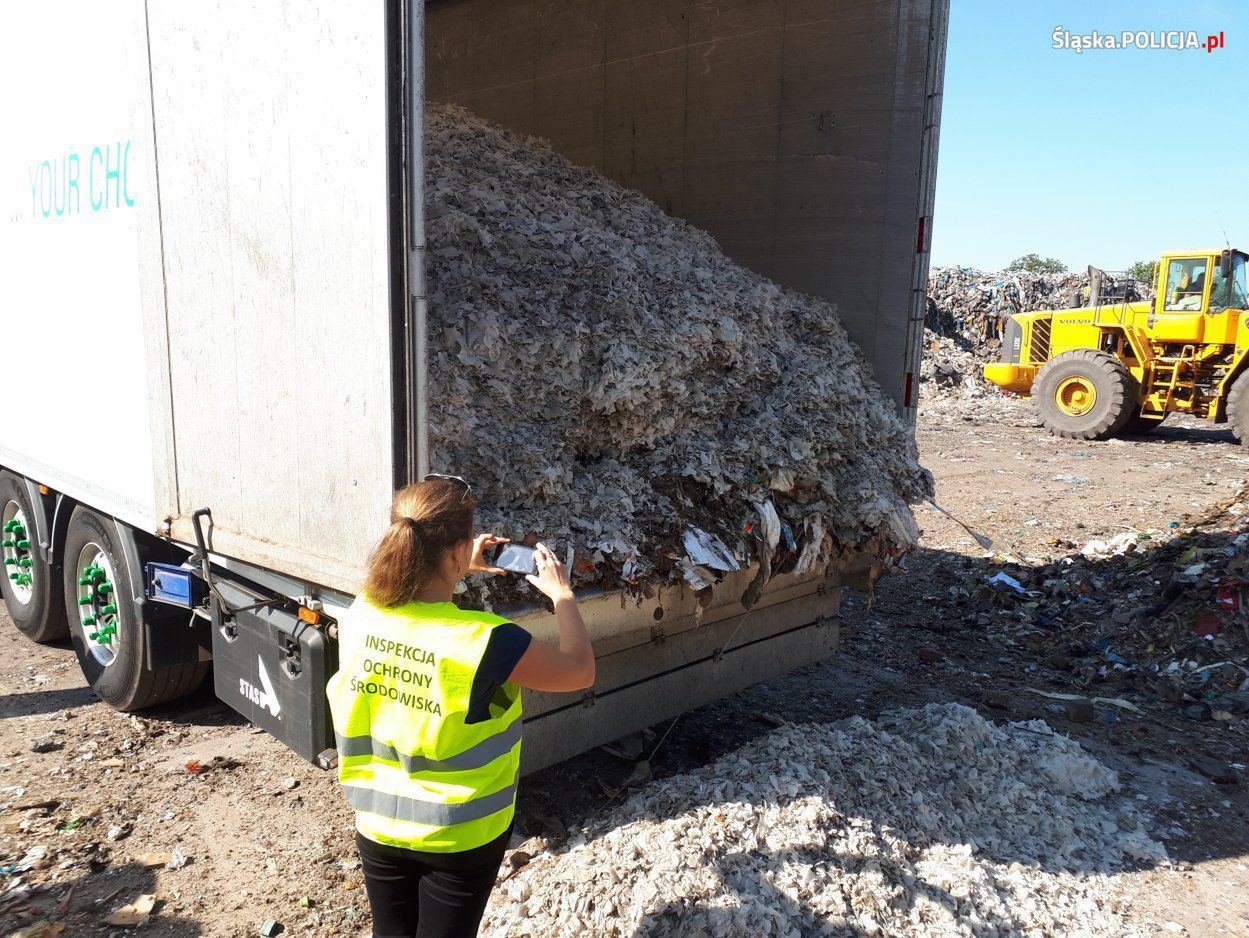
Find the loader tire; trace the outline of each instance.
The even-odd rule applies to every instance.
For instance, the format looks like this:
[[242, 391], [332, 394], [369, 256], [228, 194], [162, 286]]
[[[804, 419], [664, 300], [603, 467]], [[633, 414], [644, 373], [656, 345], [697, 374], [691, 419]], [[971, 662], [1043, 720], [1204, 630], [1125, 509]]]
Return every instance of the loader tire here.
[[1052, 434], [1069, 439], [1104, 440], [1120, 432], [1138, 407], [1133, 377], [1113, 355], [1093, 349], [1076, 349], [1058, 355], [1040, 368], [1033, 391], [1042, 422]]
[[1238, 376], [1233, 383], [1227, 399], [1227, 413], [1228, 423], [1238, 442], [1245, 443], [1249, 438], [1249, 371], [1245, 371]]
[[147, 633], [155, 624], [135, 599], [143, 594], [139, 571], [132, 571], [127, 564], [120, 538], [126, 535], [113, 520], [81, 506], [71, 516], [65, 540], [63, 575], [66, 615], [70, 625], [70, 635], [82, 672], [95, 693], [113, 708], [125, 711], [141, 710], [187, 695], [202, 683], [209, 665], [196, 662], [148, 668], [143, 660]]

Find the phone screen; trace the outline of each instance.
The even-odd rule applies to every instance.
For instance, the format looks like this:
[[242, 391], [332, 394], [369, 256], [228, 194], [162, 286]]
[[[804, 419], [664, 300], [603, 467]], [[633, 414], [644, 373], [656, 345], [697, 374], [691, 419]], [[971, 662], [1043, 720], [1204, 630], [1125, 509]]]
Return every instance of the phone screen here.
[[534, 559], [535, 550], [524, 546], [513, 544], [505, 544], [498, 549], [494, 559], [494, 565], [517, 574], [536, 574], [536, 565]]

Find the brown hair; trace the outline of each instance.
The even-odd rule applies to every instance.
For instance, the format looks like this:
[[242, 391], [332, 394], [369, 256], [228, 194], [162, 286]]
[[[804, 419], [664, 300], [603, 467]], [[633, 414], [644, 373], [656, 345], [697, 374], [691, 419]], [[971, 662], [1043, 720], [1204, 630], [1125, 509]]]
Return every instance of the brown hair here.
[[465, 486], [445, 479], [433, 479], [407, 486], [396, 493], [391, 507], [391, 524], [369, 557], [363, 590], [371, 602], [389, 608], [413, 602], [433, 579], [447, 551], [456, 544], [472, 538], [475, 499]]

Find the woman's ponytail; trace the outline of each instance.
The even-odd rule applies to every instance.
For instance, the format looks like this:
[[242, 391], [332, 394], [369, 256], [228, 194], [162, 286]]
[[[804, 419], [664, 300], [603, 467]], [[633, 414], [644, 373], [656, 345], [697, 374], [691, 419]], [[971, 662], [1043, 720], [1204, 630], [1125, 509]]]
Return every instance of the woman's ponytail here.
[[363, 591], [370, 601], [379, 606], [391, 608], [415, 601], [434, 579], [448, 550], [456, 544], [472, 538], [475, 501], [467, 488], [455, 482], [442, 479], [433, 479], [405, 487], [396, 493], [391, 509], [391, 523], [368, 560]]

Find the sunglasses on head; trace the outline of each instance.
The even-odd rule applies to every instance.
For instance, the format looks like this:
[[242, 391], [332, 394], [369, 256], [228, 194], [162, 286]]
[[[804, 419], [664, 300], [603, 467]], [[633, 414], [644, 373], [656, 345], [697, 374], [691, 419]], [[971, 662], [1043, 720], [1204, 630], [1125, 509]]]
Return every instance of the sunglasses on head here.
[[471, 486], [466, 480], [461, 477], [453, 475], [437, 473], [429, 473], [424, 477], [423, 481], [427, 482], [437, 480], [449, 482], [463, 489], [465, 493], [463, 497], [467, 497], [471, 492]]

